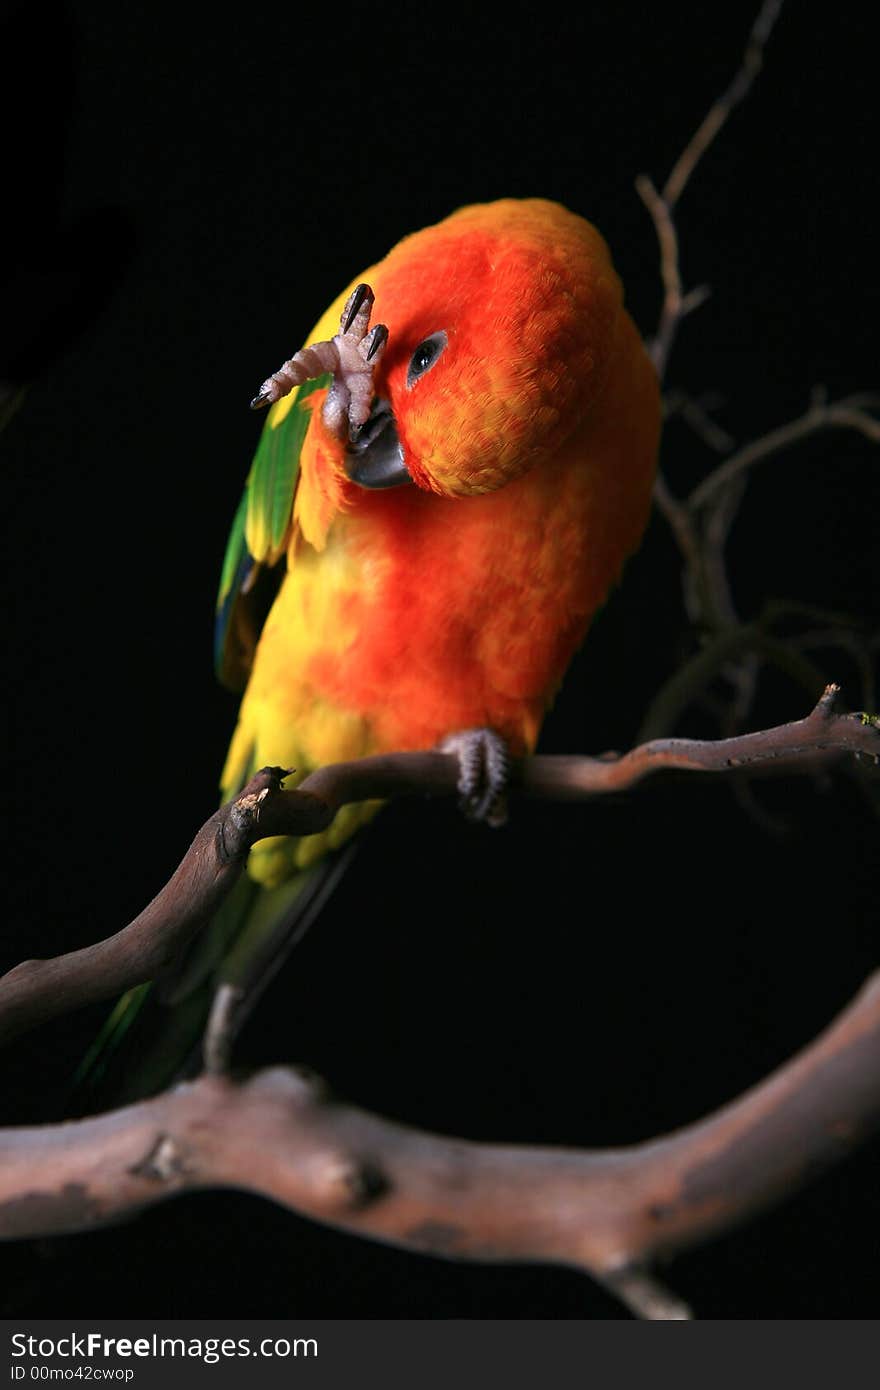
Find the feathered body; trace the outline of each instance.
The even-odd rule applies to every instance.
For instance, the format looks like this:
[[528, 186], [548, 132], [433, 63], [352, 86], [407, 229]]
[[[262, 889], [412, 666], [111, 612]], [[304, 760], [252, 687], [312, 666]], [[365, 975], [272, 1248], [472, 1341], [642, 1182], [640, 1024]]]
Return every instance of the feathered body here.
[[[641, 537], [649, 509], [660, 417], [656, 378], [622, 300], [605, 242], [590, 224], [550, 201], [506, 201], [463, 209], [439, 224], [407, 238], [366, 274], [390, 337], [374, 386], [391, 404], [407, 468], [415, 485], [370, 491], [349, 479], [344, 444], [322, 423], [320, 390], [299, 401], [291, 395], [274, 406], [265, 429], [277, 431], [291, 411], [309, 412], [286, 550], [287, 572], [262, 631], [223, 777], [224, 794], [232, 794], [256, 765], [293, 766], [299, 779], [321, 764], [376, 752], [430, 747], [451, 731], [490, 725], [519, 753], [534, 748], [542, 718], [595, 612]], [[251, 857], [251, 875], [271, 885], [344, 839], [372, 808], [351, 807], [324, 837], [259, 843]], [[445, 350], [425, 377], [408, 383], [408, 367], [418, 344], [441, 329], [448, 338]], [[334, 332], [350, 286], [318, 324], [309, 341], [325, 340]], [[259, 515], [246, 533], [251, 554], [267, 553]]]

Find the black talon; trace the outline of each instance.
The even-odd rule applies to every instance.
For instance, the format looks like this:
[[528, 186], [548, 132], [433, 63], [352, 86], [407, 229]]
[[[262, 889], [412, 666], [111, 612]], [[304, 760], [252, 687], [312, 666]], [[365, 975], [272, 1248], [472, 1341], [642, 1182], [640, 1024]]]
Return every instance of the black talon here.
[[362, 283], [355, 288], [352, 295], [349, 308], [342, 325], [342, 334], [347, 333], [364, 302], [368, 295], [372, 293], [368, 284]]
[[374, 327], [371, 334], [371, 342], [366, 357], [366, 361], [371, 361], [374, 356], [387, 341], [389, 336], [389, 331], [384, 324], [379, 324]]
[[268, 401], [268, 394], [261, 391], [260, 393], [251, 400], [249, 408], [252, 410], [258, 410], [264, 407]]

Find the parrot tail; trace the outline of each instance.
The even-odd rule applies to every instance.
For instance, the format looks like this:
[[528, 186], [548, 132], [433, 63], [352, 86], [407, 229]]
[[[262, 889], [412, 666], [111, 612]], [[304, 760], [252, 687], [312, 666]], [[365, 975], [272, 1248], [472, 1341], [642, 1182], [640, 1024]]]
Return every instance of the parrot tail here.
[[130, 1103], [151, 1095], [177, 1081], [196, 1074], [203, 1067], [203, 1041], [215, 998], [224, 986], [232, 987], [237, 1001], [233, 1019], [225, 1020], [223, 1046], [227, 1051], [264, 990], [315, 921], [346, 868], [357, 845], [350, 844], [269, 890], [243, 874], [211, 923], [182, 954], [173, 970], [159, 981], [135, 986], [118, 1000], [72, 1079], [70, 1105], [80, 1113], [97, 1105]]

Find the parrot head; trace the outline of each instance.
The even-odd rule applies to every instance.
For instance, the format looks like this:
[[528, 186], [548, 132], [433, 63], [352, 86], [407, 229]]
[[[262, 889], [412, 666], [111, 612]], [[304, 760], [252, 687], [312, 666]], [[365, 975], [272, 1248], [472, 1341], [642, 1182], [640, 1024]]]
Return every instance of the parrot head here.
[[366, 276], [375, 294], [375, 317], [388, 327], [389, 339], [375, 377], [372, 413], [347, 452], [346, 469], [351, 480], [368, 489], [406, 483], [446, 496], [467, 496], [496, 490], [552, 455], [576, 428], [601, 393], [613, 354], [623, 295], [605, 242], [592, 225], [554, 202], [512, 199], [463, 208], [442, 222], [405, 238]]

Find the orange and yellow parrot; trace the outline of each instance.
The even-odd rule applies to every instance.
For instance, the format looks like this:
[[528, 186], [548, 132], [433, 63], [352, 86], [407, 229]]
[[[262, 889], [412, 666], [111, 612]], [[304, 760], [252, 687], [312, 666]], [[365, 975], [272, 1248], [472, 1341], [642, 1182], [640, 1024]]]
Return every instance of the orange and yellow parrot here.
[[[290, 786], [320, 765], [379, 752], [429, 748], [454, 735], [470, 806], [491, 820], [503, 791], [503, 748], [518, 755], [533, 750], [547, 709], [589, 624], [641, 537], [649, 511], [660, 423], [659, 388], [601, 235], [588, 222], [552, 201], [511, 199], [462, 208], [441, 222], [407, 237], [345, 289], [318, 322], [305, 347], [265, 382], [253, 404], [271, 406], [230, 538], [218, 599], [218, 668], [223, 680], [245, 690], [221, 782], [225, 800], [264, 764], [296, 769]], [[218, 978], [252, 985], [295, 928], [337, 850], [376, 808], [371, 804], [345, 807], [326, 834], [258, 842], [250, 854], [248, 882], [165, 995], [177, 1001]]]

